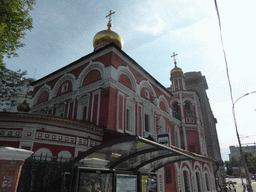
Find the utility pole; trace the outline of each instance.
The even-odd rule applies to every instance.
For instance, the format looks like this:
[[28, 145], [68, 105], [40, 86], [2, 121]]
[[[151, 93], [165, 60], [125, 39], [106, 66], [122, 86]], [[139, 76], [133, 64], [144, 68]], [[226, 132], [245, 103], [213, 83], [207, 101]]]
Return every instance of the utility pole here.
[[243, 150], [242, 149], [241, 142], [238, 131], [237, 124], [235, 116], [235, 103], [240, 99], [250, 94], [255, 93], [256, 93], [256, 91], [249, 93], [247, 93], [244, 95], [238, 98], [233, 104], [232, 110], [235, 124], [236, 132], [237, 137], [239, 146], [240, 153], [242, 165], [244, 167], [245, 171], [246, 180], [248, 185], [248, 192], [253, 192], [253, 190], [251, 184], [251, 180], [249, 176], [249, 173], [248, 168], [245, 161], [244, 154]]

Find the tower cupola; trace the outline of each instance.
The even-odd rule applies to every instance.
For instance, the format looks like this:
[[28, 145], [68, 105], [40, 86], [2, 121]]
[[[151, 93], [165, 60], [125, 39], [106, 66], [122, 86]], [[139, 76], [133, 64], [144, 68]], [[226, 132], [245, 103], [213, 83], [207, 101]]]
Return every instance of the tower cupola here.
[[102, 47], [106, 45], [111, 43], [115, 43], [121, 50], [123, 42], [120, 36], [115, 32], [111, 30], [112, 25], [111, 21], [111, 15], [115, 13], [114, 11], [113, 13], [111, 9], [110, 12], [106, 17], [109, 17], [109, 20], [107, 25], [108, 29], [107, 30], [103, 30], [97, 33], [94, 37], [93, 42], [94, 50], [98, 50], [97, 49]]
[[175, 58], [174, 59], [174, 63], [175, 67], [171, 70], [170, 75], [171, 75], [170, 79], [172, 83], [172, 89], [173, 93], [175, 91], [186, 90], [185, 81], [185, 76], [183, 70], [181, 68], [177, 67], [177, 63], [175, 55], [176, 56], [179, 54], [175, 54], [175, 51], [171, 57]]

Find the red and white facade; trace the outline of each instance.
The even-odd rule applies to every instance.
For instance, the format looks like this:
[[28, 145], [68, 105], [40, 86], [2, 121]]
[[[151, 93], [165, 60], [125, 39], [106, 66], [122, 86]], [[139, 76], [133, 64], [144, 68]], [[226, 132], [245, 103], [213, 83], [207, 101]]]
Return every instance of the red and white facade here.
[[[141, 136], [146, 138], [150, 136], [156, 141], [159, 134], [169, 133], [171, 144], [182, 149], [202, 155], [207, 157], [207, 153], [199, 99], [195, 92], [187, 91], [183, 76], [172, 77], [173, 85], [171, 91], [163, 86], [123, 51], [114, 44], [109, 44], [41, 79], [34, 82], [33, 105], [31, 109], [31, 115], [35, 115], [36, 119], [32, 117], [15, 122], [6, 122], [0, 126], [0, 130], [7, 131], [5, 137], [0, 135], [0, 145], [9, 142], [11, 146], [33, 150], [36, 154], [45, 153], [55, 156], [61, 156], [61, 151], [67, 157], [76, 157], [81, 152], [102, 142], [105, 138], [101, 128], [105, 128], [113, 131]], [[206, 161], [189, 160], [176, 163], [158, 171], [159, 191], [216, 191], [212, 162]], [[14, 132], [21, 131], [19, 137], [8, 137], [8, 132], [11, 128]], [[82, 122], [77, 120], [83, 120], [93, 124], [86, 127]], [[171, 174], [171, 180], [167, 179], [167, 174]], [[15, 139], [16, 144], [12, 143]]]

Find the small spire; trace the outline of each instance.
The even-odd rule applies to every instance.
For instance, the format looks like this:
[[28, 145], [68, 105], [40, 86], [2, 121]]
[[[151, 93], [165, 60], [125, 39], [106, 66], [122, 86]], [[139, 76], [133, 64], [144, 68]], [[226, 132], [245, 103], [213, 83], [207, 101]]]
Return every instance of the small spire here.
[[112, 22], [111, 24], [112, 19], [111, 21], [111, 15], [116, 13], [111, 11], [113, 10], [110, 10], [110, 12], [106, 17], [106, 18], [109, 17], [109, 20], [107, 26], [108, 26], [108, 30], [112, 30], [110, 29], [112, 26]]
[[174, 59], [175, 69], [177, 66], [176, 57], [175, 56], [179, 55], [174, 53], [176, 52], [173, 52], [173, 55], [170, 57], [174, 57]]

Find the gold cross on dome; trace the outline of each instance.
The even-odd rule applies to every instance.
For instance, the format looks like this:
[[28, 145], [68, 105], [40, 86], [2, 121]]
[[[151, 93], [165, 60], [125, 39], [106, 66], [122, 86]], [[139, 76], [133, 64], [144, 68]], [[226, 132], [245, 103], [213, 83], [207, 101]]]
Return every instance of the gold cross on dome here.
[[110, 24], [112, 20], [111, 19], [111, 15], [116, 13], [111, 11], [113, 10], [110, 10], [110, 12], [106, 17], [106, 18], [109, 17], [109, 22]]
[[174, 53], [176, 52], [173, 52], [173, 55], [170, 57], [174, 57], [174, 63], [176, 68], [176, 64], [177, 65], [175, 56], [179, 55]]

